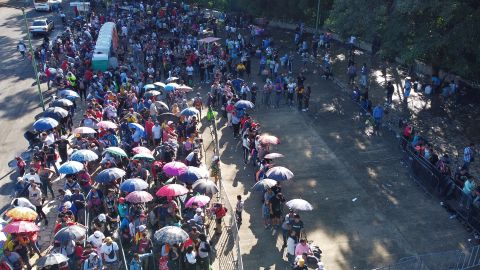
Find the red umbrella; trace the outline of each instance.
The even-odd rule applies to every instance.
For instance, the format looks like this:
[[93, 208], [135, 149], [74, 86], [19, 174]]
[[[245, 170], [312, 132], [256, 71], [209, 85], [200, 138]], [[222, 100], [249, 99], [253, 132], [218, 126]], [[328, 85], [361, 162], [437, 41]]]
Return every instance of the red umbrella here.
[[144, 203], [153, 200], [153, 196], [149, 193], [145, 191], [134, 191], [130, 193], [125, 197], [126, 202], [127, 201], [133, 203]]
[[157, 196], [170, 197], [180, 196], [185, 194], [188, 193], [188, 189], [181, 185], [177, 184], [168, 184], [159, 189], [156, 193]]
[[132, 149], [133, 153], [138, 154], [143, 153], [152, 154], [151, 150], [148, 149], [148, 148], [140, 146], [139, 146], [137, 147], [136, 147]]
[[8, 233], [22, 233], [35, 232], [40, 230], [40, 229], [35, 223], [28, 221], [15, 221], [8, 224], [3, 228], [3, 232]]

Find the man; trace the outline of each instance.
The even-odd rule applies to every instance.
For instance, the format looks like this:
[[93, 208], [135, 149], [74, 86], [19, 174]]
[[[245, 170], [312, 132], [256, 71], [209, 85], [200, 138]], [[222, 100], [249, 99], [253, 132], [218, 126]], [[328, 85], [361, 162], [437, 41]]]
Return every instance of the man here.
[[304, 224], [302, 220], [301, 220], [299, 215], [298, 214], [294, 214], [293, 217], [293, 221], [290, 221], [290, 224], [291, 230], [295, 231], [295, 235], [297, 236], [297, 240], [299, 238], [304, 228]]
[[360, 83], [363, 87], [367, 87], [367, 79], [369, 71], [368, 70], [366, 63], [363, 63], [360, 73], [361, 73], [360, 82]]
[[118, 244], [113, 241], [111, 237], [107, 237], [102, 245], [101, 244], [100, 251], [101, 253], [103, 258], [105, 269], [109, 270], [113, 270], [118, 269], [118, 258], [117, 253], [119, 249]]
[[30, 182], [33, 181], [34, 183], [41, 184], [41, 181], [39, 176], [36, 172], [34, 168], [30, 169], [30, 173], [25, 175], [23, 178], [26, 182]]
[[298, 84], [296, 85], [298, 85], [296, 89], [297, 96], [298, 110], [301, 111], [302, 111], [302, 107], [304, 100], [303, 102], [304, 89], [303, 82], [302, 85]]
[[29, 199], [35, 207], [40, 219], [39, 220], [40, 222], [43, 218], [44, 219], [45, 225], [48, 226], [48, 222], [46, 214], [43, 211], [43, 196], [42, 192], [38, 186], [35, 182], [32, 182], [28, 190], [29, 192]]
[[201, 120], [202, 117], [202, 112], [203, 106], [203, 102], [199, 92], [197, 92], [196, 96], [193, 101], [193, 106], [199, 111], [200, 115], [199, 114]]
[[198, 265], [200, 270], [209, 270], [210, 268], [210, 258], [209, 260], [210, 255], [211, 247], [207, 240], [207, 238], [205, 234], [200, 234], [198, 238], [199, 238], [200, 242], [198, 246], [198, 254], [199, 260], [197, 261], [197, 265]]
[[89, 254], [87, 259], [83, 262], [83, 268], [80, 270], [88, 270], [103, 269], [103, 264], [101, 259], [99, 258], [97, 253], [95, 252], [93, 252]]
[[159, 121], [155, 121], [155, 125], [152, 128], [152, 134], [153, 144], [154, 146], [158, 146], [161, 142], [162, 134], [162, 129], [160, 125]]
[[269, 201], [271, 220], [272, 218], [272, 224], [276, 230], [279, 227], [281, 214], [282, 207], [282, 203], [286, 200], [283, 197], [282, 193], [277, 193], [275, 197], [274, 195]]
[[241, 195], [237, 195], [237, 202], [235, 208], [235, 212], [238, 225], [239, 226], [241, 225], [242, 221], [242, 213], [244, 209], [244, 203]]
[[12, 270], [19, 270], [23, 269], [24, 263], [21, 257], [17, 252], [11, 251], [8, 249], [4, 249], [4, 253], [2, 258], [0, 259], [5, 262], [6, 262], [12, 266]]
[[383, 116], [384, 113], [383, 106], [379, 104], [379, 105], [376, 106], [373, 111], [374, 125], [375, 130], [378, 130], [381, 124], [381, 123]]
[[296, 256], [301, 256], [308, 255], [312, 254], [312, 253], [311, 249], [306, 240], [307, 239], [302, 238], [295, 248], [295, 252]]
[[464, 148], [464, 156], [463, 158], [464, 162], [463, 167], [468, 170], [470, 163], [474, 161], [474, 155], [475, 153], [474, 148], [474, 144], [472, 143], [470, 143], [470, 145]]
[[26, 56], [26, 46], [23, 41], [22, 39], [17, 45], [17, 50], [21, 53], [22, 57], [22, 60], [24, 60]]
[[387, 83], [386, 90], [387, 100], [387, 104], [392, 104], [394, 91], [395, 90], [394, 87], [390, 81]]

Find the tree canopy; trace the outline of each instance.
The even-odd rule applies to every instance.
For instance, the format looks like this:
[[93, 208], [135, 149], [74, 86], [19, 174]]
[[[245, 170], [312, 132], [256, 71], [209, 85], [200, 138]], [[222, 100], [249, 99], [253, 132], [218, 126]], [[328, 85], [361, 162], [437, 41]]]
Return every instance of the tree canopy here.
[[[465, 77], [475, 79], [480, 71], [480, 0], [320, 0], [321, 7], [320, 18], [320, 24], [332, 30], [345, 38], [352, 34], [370, 43], [374, 37], [379, 38], [381, 43], [380, 54], [389, 58], [399, 57], [407, 63], [411, 63], [416, 59], [422, 60], [436, 68], [441, 68], [461, 75]], [[199, 0], [192, 1], [211, 8], [216, 8], [228, 11], [244, 11], [256, 16], [264, 16], [270, 18], [293, 22], [302, 21], [313, 26], [315, 23], [318, 0]]]

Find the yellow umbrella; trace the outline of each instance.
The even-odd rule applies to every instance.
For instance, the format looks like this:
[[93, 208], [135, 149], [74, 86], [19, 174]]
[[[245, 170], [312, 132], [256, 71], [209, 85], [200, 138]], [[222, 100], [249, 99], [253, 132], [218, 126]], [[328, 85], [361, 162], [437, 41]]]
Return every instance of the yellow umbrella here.
[[14, 208], [7, 211], [6, 215], [14, 220], [34, 221], [37, 217], [37, 213], [33, 210], [30, 208], [18, 206]]

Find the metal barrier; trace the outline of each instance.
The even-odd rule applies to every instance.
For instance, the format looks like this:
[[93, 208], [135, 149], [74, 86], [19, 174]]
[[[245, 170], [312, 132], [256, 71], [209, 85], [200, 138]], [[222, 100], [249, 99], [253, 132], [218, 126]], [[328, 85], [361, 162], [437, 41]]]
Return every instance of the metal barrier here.
[[[222, 184], [222, 179], [219, 180], [219, 192], [216, 197], [215, 200], [222, 203], [227, 209], [227, 214], [223, 219], [223, 228], [221, 236], [213, 236], [212, 239], [215, 239], [215, 243], [214, 247], [216, 251], [216, 257], [213, 265], [218, 265], [218, 269], [227, 270], [243, 270], [243, 264], [239, 242], [238, 226], [235, 212], [235, 208], [231, 205], [230, 200]], [[206, 165], [210, 165], [212, 155], [220, 157], [219, 148], [218, 136], [217, 132], [216, 121], [210, 121], [208, 127], [208, 131], [202, 136], [204, 143], [203, 142]]]

